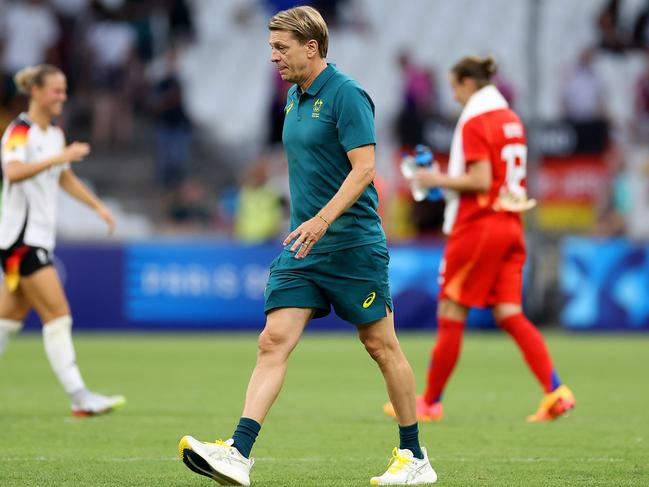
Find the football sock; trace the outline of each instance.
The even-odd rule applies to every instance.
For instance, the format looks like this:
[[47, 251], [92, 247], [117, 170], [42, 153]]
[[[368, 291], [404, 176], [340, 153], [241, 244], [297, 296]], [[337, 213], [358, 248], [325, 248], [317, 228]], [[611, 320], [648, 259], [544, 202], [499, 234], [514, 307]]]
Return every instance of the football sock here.
[[399, 430], [400, 444], [399, 449], [409, 449], [417, 459], [423, 459], [424, 456], [419, 443], [418, 430], [418, 422], [408, 426], [399, 426]]
[[52, 369], [66, 392], [71, 396], [86, 388], [76, 363], [76, 357], [71, 335], [72, 319], [68, 314], [45, 323], [43, 330], [43, 338], [45, 351]]
[[453, 371], [460, 353], [464, 326], [464, 322], [440, 317], [438, 320], [438, 335], [436, 344], [432, 352], [427, 378], [427, 384], [424, 394], [424, 399], [426, 403], [431, 404], [441, 400], [442, 393], [449, 378]]
[[0, 357], [4, 352], [10, 339], [11, 335], [17, 333], [22, 327], [22, 323], [21, 321], [6, 319], [0, 319]]
[[546, 393], [551, 392], [562, 384], [553, 366], [552, 360], [542, 335], [538, 329], [521, 313], [519, 313], [508, 317], [498, 323], [498, 326], [508, 333], [515, 341], [521, 351], [526, 362]]
[[232, 437], [234, 441], [233, 445], [245, 458], [249, 458], [253, 446], [260, 430], [262, 426], [256, 421], [249, 418], [241, 417]]

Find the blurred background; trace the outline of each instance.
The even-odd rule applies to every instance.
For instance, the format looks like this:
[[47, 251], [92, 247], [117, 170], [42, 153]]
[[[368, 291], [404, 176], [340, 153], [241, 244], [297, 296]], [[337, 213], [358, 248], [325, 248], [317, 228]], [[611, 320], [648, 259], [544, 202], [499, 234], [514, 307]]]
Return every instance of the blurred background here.
[[[119, 223], [116, 237], [107, 239], [102, 222], [90, 211], [62, 194], [60, 203], [57, 263], [66, 285], [78, 329], [260, 329], [263, 323], [263, 294], [269, 262], [279, 251], [288, 227], [288, 181], [281, 134], [287, 85], [279, 78], [269, 59], [267, 20], [277, 10], [308, 3], [321, 10], [330, 27], [329, 61], [359, 81], [376, 103], [378, 187], [381, 199], [380, 211], [391, 248], [391, 281], [399, 329], [418, 329], [435, 327], [437, 268], [443, 251], [441, 202], [414, 203], [397, 167], [402, 155], [419, 143], [429, 144], [440, 162], [446, 161], [460, 107], [452, 100], [446, 74], [454, 62], [467, 54], [494, 55], [500, 67], [495, 83], [526, 123], [530, 147], [528, 178], [530, 193], [541, 204], [525, 216], [529, 250], [525, 298], [527, 311], [538, 324], [580, 330], [649, 330], [649, 0], [410, 0], [399, 2], [381, 0], [0, 0], [0, 129], [27, 107], [13, 86], [12, 75], [25, 66], [48, 62], [61, 67], [68, 76], [69, 98], [61, 123], [69, 141], [90, 141], [94, 152], [74, 169], [114, 209]], [[469, 324], [486, 329], [493, 325], [488, 313], [477, 311]], [[349, 327], [332, 316], [314, 323], [316, 329]]]

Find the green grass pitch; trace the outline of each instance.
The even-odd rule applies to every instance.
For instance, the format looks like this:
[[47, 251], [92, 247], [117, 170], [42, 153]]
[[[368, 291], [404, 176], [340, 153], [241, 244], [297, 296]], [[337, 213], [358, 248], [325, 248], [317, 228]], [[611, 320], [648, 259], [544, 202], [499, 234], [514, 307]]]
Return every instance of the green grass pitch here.
[[[255, 359], [255, 335], [76, 335], [77, 356], [88, 385], [101, 392], [126, 394], [129, 402], [124, 410], [101, 418], [75, 419], [69, 417], [69, 405], [47, 365], [39, 334], [18, 336], [0, 360], [0, 486], [207, 486], [216, 484], [189, 471], [177, 458], [177, 442], [184, 433], [211, 440], [229, 438], [239, 414], [247, 380]], [[649, 336], [574, 335], [552, 334], [547, 337], [560, 373], [577, 395], [577, 407], [571, 416], [551, 424], [525, 424], [524, 417], [535, 410], [541, 394], [512, 342], [502, 334], [468, 334], [459, 366], [446, 393], [444, 422], [421, 425], [422, 438], [443, 486], [649, 486]], [[252, 455], [258, 460], [252, 471], [253, 486], [344, 487], [369, 485], [369, 477], [384, 472], [390, 451], [397, 441], [397, 425], [380, 412], [386, 396], [381, 376], [354, 335], [309, 335], [305, 336], [292, 357], [284, 390], [265, 423]], [[403, 335], [400, 340], [415, 370], [420, 392], [433, 338], [432, 334]]]

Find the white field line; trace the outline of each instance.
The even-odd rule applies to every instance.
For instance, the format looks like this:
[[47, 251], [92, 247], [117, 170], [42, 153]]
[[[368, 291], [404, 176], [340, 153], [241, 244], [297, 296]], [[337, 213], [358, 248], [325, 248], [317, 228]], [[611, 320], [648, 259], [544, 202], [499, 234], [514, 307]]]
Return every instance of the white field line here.
[[[343, 459], [339, 457], [304, 457], [300, 458], [278, 457], [254, 457], [257, 462], [294, 463], [294, 462], [307, 463], [339, 462]], [[110, 463], [153, 462], [181, 461], [177, 456], [172, 456], [168, 457], [112, 457], [90, 458], [86, 460]], [[555, 463], [567, 461], [563, 458], [513, 457], [491, 460], [492, 463]], [[14, 456], [10, 457], [0, 457], [0, 462], [31, 461], [45, 462], [58, 461], [67, 461], [67, 458], [63, 458], [40, 456], [35, 457], [27, 456]], [[611, 457], [594, 457], [578, 458], [570, 457], [568, 461], [578, 461], [592, 463], [614, 463], [627, 461], [627, 459]], [[431, 457], [432, 462], [438, 461], [451, 462], [475, 462], [475, 458], [457, 457]], [[377, 462], [377, 457], [347, 457], [343, 460], [347, 462]]]

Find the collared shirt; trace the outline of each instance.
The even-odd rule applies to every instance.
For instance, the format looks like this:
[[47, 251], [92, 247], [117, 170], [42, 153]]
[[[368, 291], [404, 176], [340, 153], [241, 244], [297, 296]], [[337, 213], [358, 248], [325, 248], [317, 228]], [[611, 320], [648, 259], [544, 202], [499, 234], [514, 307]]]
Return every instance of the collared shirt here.
[[[336, 194], [352, 168], [346, 152], [359, 147], [376, 143], [374, 120], [374, 105], [370, 97], [355, 80], [338, 71], [333, 64], [328, 64], [304, 93], [296, 84], [288, 92], [283, 131], [283, 142], [288, 161], [291, 202], [291, 230], [315, 216]], [[313, 246], [312, 253], [322, 253], [384, 241], [385, 237], [378, 214], [378, 194], [372, 182], [354, 204], [333, 222], [323, 237]]]
[[[55, 165], [27, 179], [17, 182], [9, 182], [5, 170], [2, 191], [2, 204], [0, 212], [0, 249], [6, 249], [17, 243], [22, 234], [22, 244], [53, 250], [55, 243], [56, 217], [60, 173], [69, 167], [69, 163]], [[16, 161], [26, 164], [38, 163], [61, 154], [65, 147], [65, 138], [63, 132], [58, 126], [50, 125], [44, 130], [30, 120], [27, 113], [23, 113], [12, 122], [6, 130], [2, 138], [1, 155], [3, 170], [8, 163]]]

